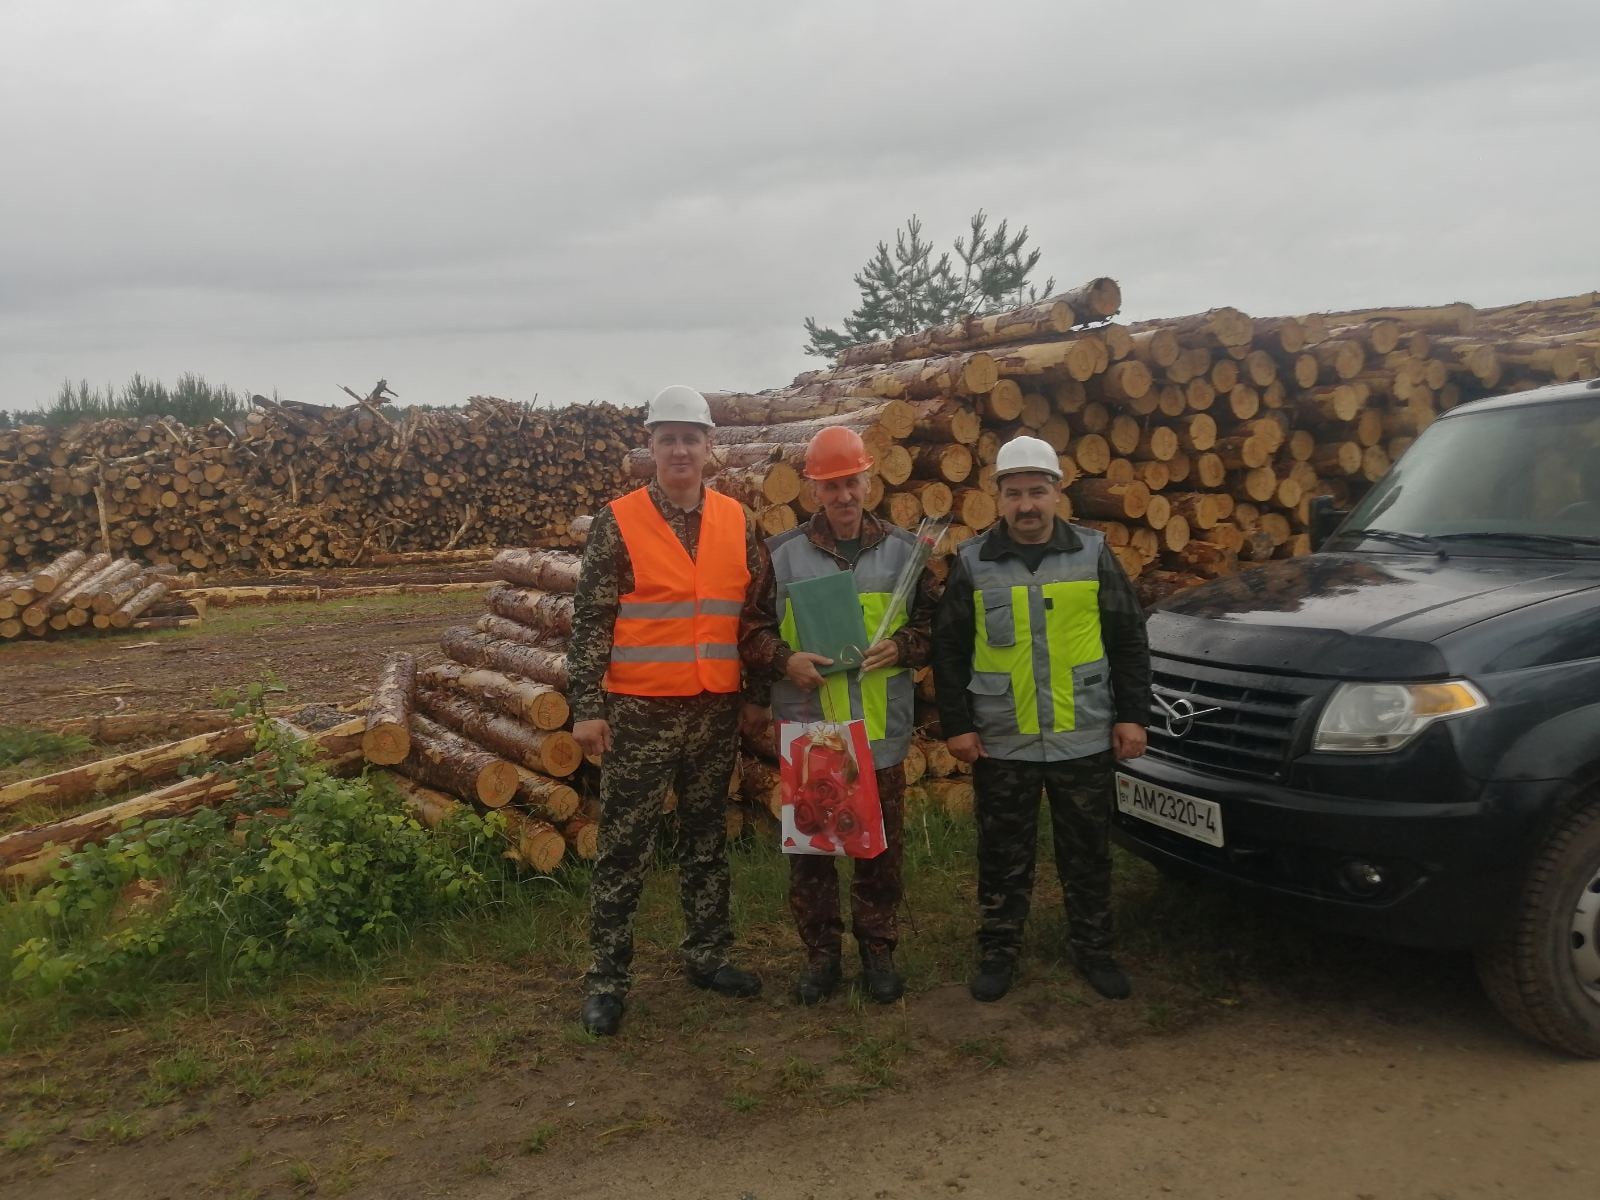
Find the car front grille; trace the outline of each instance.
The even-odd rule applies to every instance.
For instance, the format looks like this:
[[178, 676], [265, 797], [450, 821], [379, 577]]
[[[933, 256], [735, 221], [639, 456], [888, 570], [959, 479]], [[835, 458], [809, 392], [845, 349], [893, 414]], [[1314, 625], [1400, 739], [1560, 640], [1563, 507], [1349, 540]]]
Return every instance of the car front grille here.
[[[1153, 673], [1153, 701], [1149, 730], [1149, 753], [1158, 758], [1257, 778], [1276, 779], [1284, 773], [1296, 740], [1298, 726], [1315, 696], [1313, 682], [1193, 665], [1157, 657]], [[1170, 721], [1163, 699], [1174, 706], [1185, 700], [1195, 711], [1204, 712], [1185, 725], [1179, 720]]]

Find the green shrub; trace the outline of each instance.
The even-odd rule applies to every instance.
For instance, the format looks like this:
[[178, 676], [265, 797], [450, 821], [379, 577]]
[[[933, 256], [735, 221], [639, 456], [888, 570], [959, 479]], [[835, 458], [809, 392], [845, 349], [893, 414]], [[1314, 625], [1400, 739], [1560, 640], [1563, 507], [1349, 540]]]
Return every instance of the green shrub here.
[[[10, 942], [11, 986], [36, 991], [129, 985], [151, 974], [258, 981], [310, 963], [364, 959], [400, 940], [416, 921], [472, 908], [493, 899], [503, 869], [501, 817], [463, 812], [447, 827], [427, 831], [405, 810], [399, 798], [367, 778], [339, 779], [305, 757], [300, 745], [261, 721], [257, 739], [269, 762], [238, 769], [241, 793], [225, 807], [139, 824], [65, 857], [38, 892], [15, 901], [0, 930], [0, 941]], [[130, 884], [154, 884], [155, 902], [130, 908], [124, 897]]]

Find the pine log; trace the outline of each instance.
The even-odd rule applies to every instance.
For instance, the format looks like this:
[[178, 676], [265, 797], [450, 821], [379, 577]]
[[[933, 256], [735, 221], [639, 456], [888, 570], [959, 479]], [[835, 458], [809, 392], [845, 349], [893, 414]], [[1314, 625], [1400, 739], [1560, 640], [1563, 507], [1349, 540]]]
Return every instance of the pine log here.
[[524, 644], [540, 649], [560, 651], [564, 641], [553, 641], [544, 631], [494, 613], [485, 613], [476, 619], [473, 629], [492, 638]]
[[572, 787], [563, 781], [524, 767], [517, 767], [518, 785], [514, 803], [535, 813], [546, 820], [559, 823], [568, 819], [578, 811], [580, 803], [579, 793]]
[[380, 765], [392, 765], [403, 761], [411, 751], [409, 729], [416, 687], [416, 667], [414, 655], [397, 651], [387, 658], [367, 711], [362, 750], [367, 761]]
[[459, 663], [447, 662], [432, 665], [421, 672], [417, 679], [426, 686], [456, 691], [486, 706], [541, 730], [561, 729], [570, 718], [570, 708], [564, 695], [554, 687], [492, 670], [465, 666]]
[[915, 446], [911, 451], [912, 465], [911, 476], [915, 478], [940, 480], [952, 484], [962, 483], [971, 476], [973, 468], [973, 454], [966, 446], [955, 444]]
[[1068, 294], [1042, 300], [1010, 311], [983, 316], [970, 316], [894, 339], [848, 347], [837, 357], [839, 367], [870, 365], [1063, 334], [1077, 324], [1113, 316], [1120, 307], [1120, 290], [1112, 279], [1098, 279]]
[[1137, 481], [1119, 484], [1104, 480], [1086, 479], [1074, 484], [1073, 499], [1076, 510], [1090, 516], [1113, 520], [1136, 520], [1144, 515], [1150, 498], [1149, 488]]
[[0, 813], [33, 803], [55, 811], [83, 802], [97, 794], [106, 794], [157, 782], [174, 774], [190, 759], [230, 759], [247, 752], [254, 743], [254, 726], [239, 725], [228, 728], [150, 747], [0, 787]]
[[952, 511], [959, 523], [980, 530], [988, 528], [997, 519], [997, 505], [993, 496], [977, 488], [959, 488], [954, 490], [952, 500]]
[[569, 819], [561, 828], [564, 839], [571, 852], [579, 858], [590, 862], [597, 857], [598, 851], [599, 827], [596, 821], [588, 816], [578, 815]]
[[1153, 383], [1151, 372], [1145, 364], [1137, 359], [1131, 359], [1114, 364], [1101, 378], [1101, 385], [1106, 395], [1114, 400], [1125, 401], [1135, 401], [1147, 395], [1151, 390]]
[[405, 761], [396, 765], [395, 769], [420, 782], [492, 808], [504, 807], [515, 794], [519, 779], [514, 765], [419, 713], [412, 715], [411, 753]]
[[581, 567], [581, 556], [557, 550], [510, 548], [500, 551], [494, 558], [493, 565], [507, 582], [540, 589], [545, 592], [572, 593], [576, 591]]
[[441, 648], [452, 660], [469, 666], [486, 668], [549, 685], [564, 693], [569, 687], [565, 655], [515, 642], [494, 638], [482, 633], [454, 626], [439, 639]]
[[775, 818], [782, 818], [782, 787], [780, 774], [776, 768], [764, 760], [750, 755], [743, 755], [740, 762], [740, 780], [741, 794], [751, 805], [763, 809]]
[[111, 615], [112, 628], [124, 628], [131, 627], [135, 620], [148, 608], [167, 595], [169, 587], [168, 581], [161, 579], [155, 579], [122, 604]]
[[32, 575], [30, 585], [36, 597], [49, 594], [66, 582], [88, 559], [88, 553], [80, 549], [73, 549], [61, 555]]
[[1099, 367], [1099, 352], [1105, 344], [1090, 334], [1082, 334], [1058, 341], [995, 349], [993, 360], [1001, 377], [1024, 378], [1060, 371], [1081, 382], [1093, 378]]
[[[62, 855], [111, 836], [132, 821], [178, 816], [202, 807], [219, 805], [238, 793], [242, 780], [212, 772], [178, 781], [163, 788], [125, 800], [111, 806], [0, 836], [0, 881], [31, 885], [44, 878]], [[323, 758], [329, 770], [342, 771], [357, 765], [360, 758], [359, 743], [364, 722], [359, 717], [304, 738]], [[270, 765], [271, 755], [269, 751], [250, 761], [261, 768]]]
[[573, 774], [582, 763], [584, 755], [571, 734], [563, 730], [540, 731], [478, 704], [465, 695], [445, 690], [422, 688], [417, 691], [416, 703], [418, 710], [442, 726], [515, 763], [553, 777], [564, 778]]
[[534, 588], [527, 588], [510, 585], [498, 585], [485, 594], [485, 604], [492, 612], [509, 620], [517, 621], [541, 632], [551, 639], [563, 639], [571, 633], [575, 599], [571, 594], [544, 592]]

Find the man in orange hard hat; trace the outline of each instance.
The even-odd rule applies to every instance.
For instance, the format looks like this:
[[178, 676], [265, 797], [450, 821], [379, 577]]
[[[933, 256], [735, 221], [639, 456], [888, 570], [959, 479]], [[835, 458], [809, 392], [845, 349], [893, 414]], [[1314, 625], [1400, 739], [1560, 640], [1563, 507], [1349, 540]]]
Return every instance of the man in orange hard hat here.
[[709, 405], [701, 393], [680, 385], [663, 389], [650, 403], [645, 418], [656, 475], [647, 485], [613, 501], [597, 514], [588, 540], [575, 601], [568, 665], [575, 738], [589, 755], [601, 755], [599, 849], [591, 876], [590, 940], [593, 954], [580, 1021], [597, 1036], [617, 1033], [631, 981], [633, 920], [669, 787], [676, 789], [685, 934], [680, 948], [690, 984], [728, 996], [753, 996], [760, 991], [760, 979], [728, 961], [732, 941], [725, 817], [726, 790], [736, 757], [742, 686], [738, 642], [751, 582], [764, 568], [764, 553], [752, 523], [737, 502], [702, 486], [714, 434]]
[[[819, 509], [808, 523], [767, 540], [769, 563], [753, 590], [751, 615], [742, 633], [741, 652], [750, 674], [773, 677], [771, 700], [774, 717], [785, 721], [864, 720], [870, 741], [888, 846], [877, 858], [856, 860], [851, 886], [851, 918], [862, 965], [861, 989], [872, 1001], [888, 1004], [900, 999], [905, 984], [894, 963], [903, 847], [904, 760], [913, 730], [915, 692], [910, 669], [927, 664], [936, 593], [932, 575], [923, 567], [907, 613], [902, 605], [891, 617], [888, 636], [869, 647], [860, 668], [822, 676], [816, 668], [832, 660], [799, 648], [787, 588], [797, 581], [845, 570], [853, 570], [867, 629], [876, 630], [888, 608], [900, 571], [915, 560], [917, 542], [907, 531], [884, 523], [866, 509], [872, 464], [860, 435], [847, 427], [825, 427], [808, 444], [803, 472]], [[791, 855], [789, 902], [808, 959], [794, 990], [799, 1003], [813, 1005], [831, 996], [840, 984], [843, 934], [835, 860], [829, 856]]]

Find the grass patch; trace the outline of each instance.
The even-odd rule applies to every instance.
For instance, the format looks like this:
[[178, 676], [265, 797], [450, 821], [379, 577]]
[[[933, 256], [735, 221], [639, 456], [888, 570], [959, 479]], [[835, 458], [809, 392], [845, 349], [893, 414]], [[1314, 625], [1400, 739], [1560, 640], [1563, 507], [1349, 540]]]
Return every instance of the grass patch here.
[[542, 1155], [549, 1150], [557, 1134], [556, 1126], [546, 1124], [538, 1126], [521, 1142], [520, 1150], [523, 1155]]
[[[89, 740], [81, 735], [62, 735], [17, 725], [0, 725], [0, 770], [15, 768], [33, 769], [46, 767], [71, 757], [85, 754], [93, 748]], [[22, 773], [21, 778], [29, 777]]]

